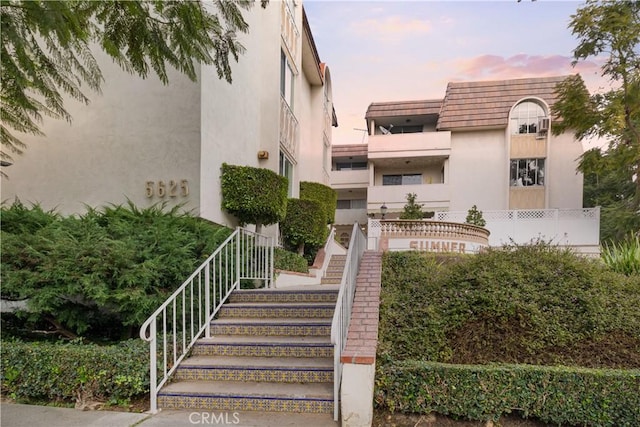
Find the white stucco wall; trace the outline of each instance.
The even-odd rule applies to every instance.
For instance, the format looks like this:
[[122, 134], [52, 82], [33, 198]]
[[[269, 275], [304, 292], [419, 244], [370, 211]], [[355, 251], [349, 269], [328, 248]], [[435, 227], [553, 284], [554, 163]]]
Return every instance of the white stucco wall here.
[[[16, 197], [25, 202], [39, 202], [46, 209], [56, 208], [61, 213], [83, 213], [86, 205], [97, 207], [110, 203], [124, 203], [128, 198], [139, 206], [147, 206], [165, 199], [169, 204], [186, 203], [185, 209], [194, 209], [197, 213], [199, 206], [199, 135], [200, 119], [199, 115], [200, 95], [199, 85], [173, 71], [169, 72], [170, 86], [164, 86], [154, 75], [144, 80], [124, 72], [96, 48], [94, 54], [99, 62], [105, 78], [102, 95], [88, 92], [91, 104], [86, 106], [71, 99], [64, 102], [73, 119], [73, 123], [45, 118], [42, 128], [46, 136], [21, 135], [28, 147], [22, 155], [14, 155], [14, 165], [3, 169], [10, 177], [2, 179], [2, 200], [12, 201]], [[157, 184], [163, 180], [168, 187], [171, 180], [178, 182], [175, 197], [157, 197]], [[146, 197], [146, 181], [153, 181], [156, 192], [152, 198]], [[184, 197], [178, 184], [183, 180], [188, 181], [189, 195]]]
[[[215, 67], [203, 67], [202, 75], [201, 120], [202, 147], [201, 162], [201, 215], [213, 221], [232, 225], [236, 224], [236, 219], [221, 209], [220, 170], [222, 163], [256, 167], [264, 167], [278, 171], [278, 147], [279, 65], [280, 56], [279, 9], [276, 5], [265, 9], [257, 6], [244, 14], [250, 29], [249, 34], [239, 34], [238, 38], [246, 50], [237, 63], [232, 64], [233, 81], [232, 85], [218, 78]], [[261, 149], [269, 152], [269, 160], [258, 160], [257, 154]]]
[[546, 179], [549, 184], [547, 208], [583, 208], [583, 175], [576, 170], [578, 159], [583, 153], [583, 148], [581, 143], [573, 138], [571, 134], [564, 134], [556, 137], [552, 136], [549, 147], [549, 154], [546, 166]]
[[504, 130], [488, 130], [486, 131], [464, 132], [453, 132], [451, 138], [451, 151], [448, 176], [451, 196], [450, 210], [469, 210], [474, 204], [481, 210], [494, 210], [507, 209], [508, 165]]
[[373, 399], [375, 372], [375, 364], [355, 364], [345, 363], [343, 366], [340, 399], [342, 427], [366, 427], [371, 426], [373, 419]]

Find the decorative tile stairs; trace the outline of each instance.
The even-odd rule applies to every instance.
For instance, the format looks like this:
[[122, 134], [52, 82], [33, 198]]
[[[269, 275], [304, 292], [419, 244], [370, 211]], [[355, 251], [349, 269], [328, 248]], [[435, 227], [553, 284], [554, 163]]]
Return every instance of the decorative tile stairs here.
[[340, 284], [341, 282], [346, 260], [346, 255], [332, 255], [324, 275], [321, 279], [321, 284]]
[[252, 411], [318, 413], [333, 414], [333, 347], [330, 342], [331, 323], [339, 286], [324, 285], [281, 289], [235, 290], [210, 325], [211, 338], [200, 339], [194, 346], [189, 357], [181, 363], [170, 382], [158, 394], [159, 407], [167, 409], [197, 409], [209, 411]]

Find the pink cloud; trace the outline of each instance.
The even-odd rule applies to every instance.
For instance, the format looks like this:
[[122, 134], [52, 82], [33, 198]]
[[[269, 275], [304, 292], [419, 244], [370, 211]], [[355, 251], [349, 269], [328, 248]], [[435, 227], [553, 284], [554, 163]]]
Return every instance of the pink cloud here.
[[453, 81], [465, 80], [502, 79], [551, 76], [581, 73], [590, 90], [596, 90], [592, 85], [597, 79], [592, 76], [598, 76], [603, 60], [598, 58], [588, 61], [583, 61], [572, 67], [572, 57], [559, 55], [538, 55], [519, 54], [509, 57], [505, 57], [494, 55], [484, 55], [458, 61], [454, 64], [455, 71], [451, 77]]

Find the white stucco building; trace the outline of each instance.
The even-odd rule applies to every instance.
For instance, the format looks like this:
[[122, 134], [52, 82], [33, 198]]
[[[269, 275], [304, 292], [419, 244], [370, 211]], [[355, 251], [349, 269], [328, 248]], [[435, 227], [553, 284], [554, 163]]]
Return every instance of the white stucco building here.
[[[511, 219], [516, 211], [536, 212], [530, 219], [557, 219], [557, 212], [582, 208], [583, 176], [575, 170], [583, 147], [570, 132], [555, 136], [550, 133], [556, 119], [550, 111], [556, 99], [555, 86], [567, 76], [491, 81], [449, 83], [443, 99], [393, 102], [374, 102], [369, 106], [365, 116], [368, 133], [368, 144], [333, 146], [331, 186], [338, 191], [338, 208], [336, 219], [337, 224], [366, 223], [367, 218], [381, 218], [381, 205], [386, 207], [386, 219], [397, 219], [407, 201], [407, 193], [414, 193], [424, 212], [433, 212], [436, 220], [464, 221], [467, 212], [474, 204], [489, 217]], [[565, 231], [557, 230], [544, 235], [550, 238], [566, 237]], [[598, 222], [594, 233], [589, 229], [589, 246], [597, 240]], [[544, 230], [535, 225], [526, 235], [531, 238]], [[494, 228], [491, 233], [495, 239], [499, 235]], [[502, 244], [508, 237], [500, 236]]]
[[273, 1], [264, 9], [257, 5], [244, 13], [250, 33], [237, 35], [247, 51], [232, 66], [232, 85], [218, 78], [215, 66], [202, 66], [195, 84], [174, 70], [170, 75], [170, 84], [165, 86], [154, 76], [144, 80], [123, 71], [98, 49], [95, 53], [105, 77], [102, 95], [91, 94], [91, 105], [85, 106], [68, 99], [65, 104], [73, 118], [73, 123], [46, 119], [42, 127], [46, 137], [20, 136], [28, 146], [23, 155], [14, 155], [14, 165], [2, 168], [9, 178], [2, 178], [2, 200], [9, 203], [17, 197], [24, 203], [36, 202], [48, 209], [54, 208], [63, 213], [85, 212], [85, 207], [124, 202], [128, 199], [141, 207], [164, 201], [170, 206], [183, 203], [184, 208], [213, 221], [233, 226], [236, 220], [221, 209], [220, 168], [222, 163], [269, 168], [290, 178], [290, 196], [298, 197], [299, 181], [314, 181], [329, 185], [331, 129], [338, 124], [332, 102], [330, 69], [320, 60], [301, 1]]

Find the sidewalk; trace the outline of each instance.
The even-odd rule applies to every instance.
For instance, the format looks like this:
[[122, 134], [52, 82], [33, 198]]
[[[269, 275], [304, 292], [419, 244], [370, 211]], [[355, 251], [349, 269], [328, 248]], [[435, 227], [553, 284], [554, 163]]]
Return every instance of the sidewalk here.
[[326, 414], [306, 414], [272, 413], [228, 411], [177, 411], [171, 410], [161, 411], [156, 414], [117, 412], [111, 411], [82, 411], [70, 408], [66, 408], [6, 403], [2, 402], [0, 406], [0, 427], [7, 427], [156, 427], [191, 427], [200, 425], [213, 426], [268, 427], [300, 427], [336, 427], [340, 424], [333, 421], [332, 415]]

